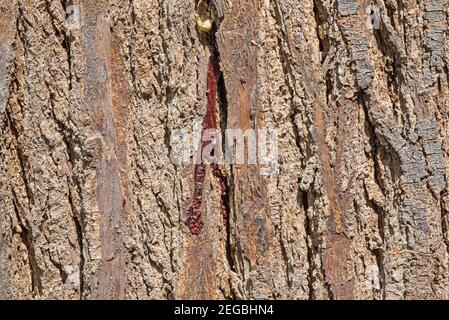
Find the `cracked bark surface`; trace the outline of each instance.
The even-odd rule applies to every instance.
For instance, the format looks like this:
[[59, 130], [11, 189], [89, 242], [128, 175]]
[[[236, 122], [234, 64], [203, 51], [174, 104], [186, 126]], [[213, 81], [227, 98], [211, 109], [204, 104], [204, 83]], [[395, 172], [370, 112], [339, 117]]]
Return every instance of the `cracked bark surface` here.
[[[449, 53], [448, 29], [449, 7], [448, 0], [394, 0], [210, 0], [215, 22], [213, 33], [206, 35], [195, 29], [195, 1], [175, 0], [0, 0], [0, 299], [185, 299], [201, 298], [336, 299], [449, 299], [448, 243]], [[196, 234], [191, 233], [186, 219], [194, 188], [194, 164], [175, 164], [169, 159], [172, 148], [171, 133], [180, 128], [188, 131], [202, 123], [208, 107], [208, 62], [216, 49], [217, 126], [221, 128], [277, 128], [278, 172], [263, 176], [256, 165], [205, 166], [201, 206], [202, 230]], [[65, 22], [68, 5], [80, 6], [81, 28], [68, 29]], [[381, 28], [370, 30], [365, 24], [370, 4], [379, 7]]]

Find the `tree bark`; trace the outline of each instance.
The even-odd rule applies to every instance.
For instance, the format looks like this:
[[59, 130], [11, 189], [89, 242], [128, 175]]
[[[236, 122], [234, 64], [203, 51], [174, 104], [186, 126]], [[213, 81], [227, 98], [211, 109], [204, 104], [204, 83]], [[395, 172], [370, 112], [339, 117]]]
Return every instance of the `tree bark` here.
[[[247, 298], [286, 299], [449, 299], [448, 209], [449, 83], [449, 0], [206, 0], [215, 24], [210, 32], [201, 31], [194, 22], [198, 0], [0, 0], [0, 299], [224, 299]], [[198, 165], [173, 161], [173, 133], [180, 129], [188, 132], [202, 124], [222, 129], [276, 129], [278, 158], [274, 174], [261, 174], [261, 164]]]

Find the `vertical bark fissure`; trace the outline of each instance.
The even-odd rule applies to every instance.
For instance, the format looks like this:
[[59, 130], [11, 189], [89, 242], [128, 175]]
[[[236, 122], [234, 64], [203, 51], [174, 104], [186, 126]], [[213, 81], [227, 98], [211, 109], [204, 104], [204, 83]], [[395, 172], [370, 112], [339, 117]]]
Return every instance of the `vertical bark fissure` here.
[[[295, 145], [304, 158], [307, 154], [307, 150], [303, 150], [301, 143], [301, 139], [299, 126], [296, 122], [296, 117], [298, 114], [297, 106], [294, 102], [295, 97], [297, 97], [296, 86], [296, 79], [293, 70], [291, 53], [288, 49], [288, 41], [286, 41], [287, 32], [280, 3], [277, 0], [273, 2], [276, 22], [280, 29], [282, 34], [277, 36], [277, 41], [280, 52], [280, 58], [284, 75], [284, 81], [288, 89], [290, 100], [289, 102], [291, 106], [289, 117], [293, 130]], [[307, 208], [303, 206], [304, 212], [304, 220], [306, 236], [304, 237], [307, 249], [308, 273], [307, 277], [309, 292], [309, 297], [313, 296], [313, 291], [312, 280], [314, 263], [311, 258], [311, 253], [308, 241], [309, 234], [307, 233], [312, 229], [307, 229], [309, 224], [309, 219], [307, 213]], [[284, 258], [286, 277], [290, 287], [290, 277], [288, 256], [286, 255], [284, 242], [281, 237], [279, 241]], [[301, 168], [304, 169], [304, 164], [301, 160]], [[304, 197], [304, 193], [302, 193], [301, 197]], [[299, 187], [298, 183], [298, 191], [300, 192]]]
[[[72, 74], [73, 68], [72, 70], [73, 65], [72, 58], [72, 40], [73, 40], [69, 33], [67, 32], [63, 29], [64, 39], [63, 43], [62, 44], [63, 48], [66, 50], [67, 54], [68, 77], [68, 83], [69, 89], [68, 87], [69, 92], [71, 92], [73, 88], [73, 81]], [[63, 0], [61, 3], [64, 9], [66, 9], [69, 4], [67, 4], [67, 1]], [[70, 0], [69, 3], [71, 3]]]
[[314, 17], [316, 28], [315, 27], [316, 37], [319, 44], [319, 48], [321, 53], [325, 53], [326, 55], [321, 56], [320, 62], [323, 64], [328, 59], [329, 51], [329, 41], [322, 33], [320, 29], [329, 19], [328, 15], [323, 7], [322, 1], [318, 0], [313, 0], [313, 7]]
[[79, 282], [80, 286], [79, 289], [80, 299], [83, 299], [84, 287], [84, 266], [85, 262], [84, 253], [83, 236], [82, 219], [80, 222], [77, 217], [73, 217], [73, 220], [75, 225], [78, 244], [80, 253], [79, 256], [80, 260], [79, 267]]
[[20, 235], [22, 243], [25, 245], [27, 251], [28, 261], [28, 265], [30, 269], [31, 284], [32, 292], [33, 297], [35, 297], [37, 292], [38, 295], [42, 295], [42, 283], [40, 277], [39, 271], [35, 257], [32, 232], [27, 224], [23, 222], [19, 212], [17, 196], [13, 189], [11, 189], [13, 197], [12, 201], [14, 210], [18, 220], [18, 222], [21, 227]]
[[[15, 157], [20, 171], [16, 172], [19, 176], [25, 191], [25, 197], [27, 209], [25, 212], [20, 212], [19, 204], [23, 211], [23, 203], [19, 203], [19, 199], [14, 185], [8, 185], [12, 196], [12, 209], [17, 218], [20, 231], [13, 227], [13, 233], [16, 232], [20, 233], [20, 238], [26, 249], [30, 278], [31, 295], [33, 298], [42, 295], [42, 284], [39, 267], [36, 260], [35, 245], [33, 234], [31, 229], [32, 225], [27, 214], [31, 213], [31, 208], [34, 198], [30, 188], [26, 167], [27, 160], [20, 142], [21, 132], [18, 121], [11, 110], [12, 98], [20, 110], [19, 115], [22, 115], [23, 109], [22, 101], [16, 96], [22, 87], [17, 74], [19, 71], [18, 60], [19, 58], [16, 51], [16, 56], [10, 61], [13, 66], [10, 74], [11, 76], [6, 97], [0, 90], [0, 95], [5, 98], [6, 104], [4, 110], [0, 110], [4, 115], [4, 123], [3, 123], [12, 136], [10, 155], [15, 151]], [[11, 45], [17, 48], [17, 43], [19, 40], [24, 50], [23, 55], [26, 56], [26, 41], [22, 32], [25, 27], [25, 16], [19, 4], [18, 7], [18, 14], [13, 24], [15, 27], [15, 33], [10, 34], [12, 43]], [[0, 38], [1, 54], [9, 52], [4, 52], [3, 42], [4, 38]], [[5, 75], [0, 75], [2, 82], [6, 77], [6, 73], [9, 69], [5, 69]], [[0, 81], [0, 89], [3, 90], [3, 83]], [[6, 12], [6, 20], [10, 12]], [[0, 10], [4, 9], [0, 6]], [[4, 32], [8, 30], [0, 30]], [[23, 292], [20, 294], [27, 294]]]
[[[365, 94], [361, 91], [358, 97], [363, 111], [368, 133], [370, 146], [371, 146], [371, 152], [370, 156], [373, 160], [374, 164], [373, 169], [375, 182], [378, 186], [384, 197], [385, 195], [385, 191], [380, 181], [380, 177], [378, 158], [378, 146], [379, 142], [376, 134], [374, 125], [371, 122], [367, 106], [365, 102]], [[376, 261], [379, 272], [380, 284], [380, 291], [383, 299], [385, 299], [386, 289], [385, 280], [386, 282], [384, 262], [385, 261], [384, 254], [384, 248], [377, 248], [372, 251], [376, 258]], [[385, 229], [386, 225], [384, 208], [380, 207], [375, 201], [369, 200], [369, 196], [366, 194], [366, 199], [368, 203], [376, 213], [377, 217], [379, 233], [382, 241], [382, 245], [385, 245]]]
[[83, 274], [84, 266], [83, 235], [83, 212], [82, 208], [78, 208], [74, 202], [74, 197], [72, 187], [79, 198], [82, 198], [81, 184], [78, 178], [73, 171], [76, 165], [74, 156], [75, 154], [74, 150], [75, 146], [80, 147], [81, 143], [71, 128], [65, 125], [56, 115], [54, 109], [53, 100], [51, 99], [50, 103], [51, 109], [50, 111], [54, 121], [60, 129], [62, 140], [65, 145], [67, 153], [70, 172], [69, 176], [67, 177], [68, 187], [68, 200], [72, 215], [72, 219], [75, 227], [80, 259], [79, 266], [80, 298], [83, 296], [83, 290], [84, 276]]
[[[311, 223], [308, 211], [309, 209], [308, 193], [303, 191], [301, 194], [302, 205], [304, 212], [305, 216], [304, 223], [305, 237], [307, 252], [308, 269], [307, 274], [308, 288], [309, 292], [308, 294], [309, 300], [313, 299], [315, 294], [313, 284], [315, 278], [313, 274], [314, 270], [316, 267], [313, 258], [314, 253], [313, 250], [313, 232]], [[298, 180], [298, 185], [300, 183]]]
[[[20, 175], [25, 189], [28, 208], [28, 212], [31, 213], [31, 209], [34, 199], [27, 176], [26, 163], [26, 159], [20, 144], [20, 133], [16, 125], [16, 121], [10, 113], [9, 102], [5, 110], [6, 123], [14, 139], [13, 145], [15, 149], [20, 170]], [[38, 295], [42, 295], [42, 283], [40, 277], [40, 273], [36, 258], [33, 235], [30, 222], [28, 220], [22, 228], [21, 238], [27, 250], [29, 264], [31, 276], [31, 286], [33, 290], [33, 296]], [[13, 204], [16, 215], [18, 216], [19, 222], [23, 221], [19, 213], [17, 195], [12, 185], [11, 190], [13, 197]], [[19, 82], [16, 78], [12, 78], [10, 84], [9, 92], [13, 93], [17, 93], [16, 91], [19, 87]], [[15, 70], [17, 70], [17, 66], [15, 66]], [[18, 103], [20, 105], [19, 100]]]
[[[235, 262], [233, 256], [233, 249], [231, 241], [231, 207], [230, 200], [232, 196], [228, 177], [224, 174], [217, 163], [214, 168], [214, 173], [220, 184], [222, 217], [225, 225], [226, 237], [226, 258], [229, 266], [234, 273], [235, 271]], [[217, 75], [218, 111], [220, 118], [219, 128], [223, 138], [226, 132], [226, 128], [228, 107], [226, 86], [223, 74], [220, 67], [220, 56], [216, 39], [216, 34], [218, 27], [217, 25], [213, 31], [212, 39], [210, 44], [211, 48], [212, 59]], [[222, 138], [222, 144], [221, 146], [222, 150], [226, 150], [226, 139]], [[231, 177], [233, 174], [233, 164], [229, 168]]]
[[448, 212], [446, 208], [447, 204], [447, 198], [448, 194], [447, 190], [445, 190], [441, 192], [440, 204], [441, 212], [441, 225], [443, 237], [444, 242], [446, 247], [446, 251], [447, 251], [449, 255], [449, 241], [448, 237], [449, 229], [448, 227], [449, 223]]

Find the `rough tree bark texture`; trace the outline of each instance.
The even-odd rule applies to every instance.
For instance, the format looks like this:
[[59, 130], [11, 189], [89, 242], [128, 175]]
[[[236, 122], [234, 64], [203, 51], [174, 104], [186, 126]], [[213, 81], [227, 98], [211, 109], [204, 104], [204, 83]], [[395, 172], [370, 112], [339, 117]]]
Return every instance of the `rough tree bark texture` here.
[[[0, 0], [0, 298], [105, 299], [255, 298], [284, 299], [449, 299], [448, 241], [449, 55], [448, 29], [449, 4], [448, 0], [209, 0], [215, 19], [215, 30], [205, 35], [194, 27], [195, 0]], [[221, 180], [206, 166], [201, 213], [204, 225], [198, 234], [192, 234], [186, 222], [194, 186], [192, 164], [173, 164], [169, 158], [172, 146], [171, 133], [177, 129], [191, 130], [206, 114], [209, 58], [214, 49], [218, 68], [217, 115], [220, 128], [276, 128], [278, 132], [278, 173], [263, 176], [255, 165], [221, 165]], [[66, 28], [67, 6], [80, 6], [80, 28]], [[369, 4], [380, 8], [380, 29], [370, 29], [366, 25]], [[223, 197], [222, 183], [226, 183], [228, 196]]]

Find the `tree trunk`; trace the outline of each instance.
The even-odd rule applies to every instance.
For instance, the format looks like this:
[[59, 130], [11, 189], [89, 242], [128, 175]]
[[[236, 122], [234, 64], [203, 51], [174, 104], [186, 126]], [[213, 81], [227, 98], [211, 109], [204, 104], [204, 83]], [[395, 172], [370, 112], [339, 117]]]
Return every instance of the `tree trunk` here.
[[[449, 0], [206, 0], [201, 4], [194, 0], [0, 0], [0, 298], [13, 299], [212, 299], [227, 298], [312, 299], [449, 299], [448, 211], [449, 85]], [[275, 132], [277, 156], [271, 171], [260, 163], [195, 164], [193, 151], [188, 154], [189, 161], [176, 161], [175, 132], [193, 132], [197, 129], [240, 129], [244, 132]], [[200, 24], [203, 17], [214, 19], [211, 31]], [[190, 145], [199, 152], [206, 147], [202, 141], [198, 147], [191, 138]], [[204, 5], [211, 12], [198, 15], [196, 25], [195, 14]], [[251, 150], [248, 135], [244, 153]]]

